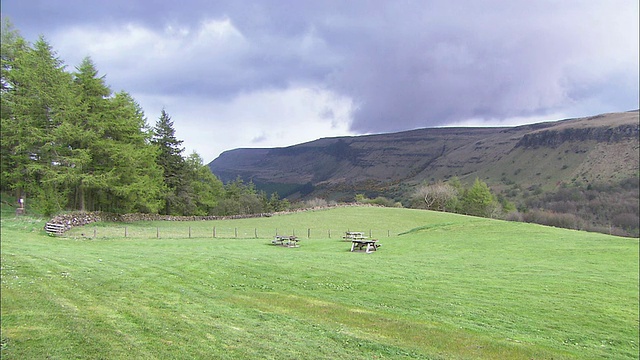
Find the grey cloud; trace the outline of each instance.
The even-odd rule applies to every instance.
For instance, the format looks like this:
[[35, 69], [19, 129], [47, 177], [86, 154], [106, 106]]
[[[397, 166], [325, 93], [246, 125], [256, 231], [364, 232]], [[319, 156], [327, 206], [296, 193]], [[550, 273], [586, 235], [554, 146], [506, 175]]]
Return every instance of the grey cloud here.
[[[615, 66], [615, 52], [622, 48], [637, 49], [637, 37], [633, 38], [633, 21], [628, 28], [630, 37], [625, 45], [620, 32], [602, 33], [622, 19], [606, 18], [586, 26], [594, 12], [605, 10], [602, 17], [612, 10], [575, 1], [572, 8], [565, 6], [556, 9], [534, 5], [512, 8], [457, 9], [440, 3], [435, 9], [405, 8], [408, 21], [397, 26], [382, 17], [373, 27], [381, 29], [370, 36], [355, 36], [343, 49], [349, 48], [346, 61], [333, 77], [335, 87], [353, 97], [359, 105], [352, 127], [356, 132], [374, 132], [440, 125], [471, 118], [498, 119], [546, 114], [575, 109], [576, 103], [588, 102], [612, 92], [620, 94], [617, 98], [609, 98], [607, 111], [617, 111], [637, 106], [638, 84], [610, 75], [622, 69]], [[611, 60], [611, 69], [601, 69], [595, 80], [575, 75], [574, 67], [589, 66], [593, 57]], [[638, 78], [637, 57], [623, 69], [630, 70], [630, 79]], [[453, 16], [444, 20], [444, 13]]]
[[161, 32], [169, 25], [188, 25], [193, 32], [204, 20], [228, 18], [243, 36], [242, 40], [220, 52], [216, 44], [193, 43], [197, 50], [189, 49], [175, 56], [136, 63], [138, 54], [133, 54], [129, 70], [119, 68], [113, 75], [131, 91], [171, 94], [195, 94], [217, 100], [231, 98], [240, 93], [272, 88], [285, 88], [293, 83], [317, 84], [353, 99], [357, 106], [351, 128], [357, 132], [380, 132], [446, 124], [471, 118], [494, 119], [561, 113], [618, 111], [638, 107], [638, 3], [623, 0], [603, 2], [583, 1], [439, 1], [244, 1], [214, 2], [199, 0], [147, 2], [116, 0], [88, 5], [80, 0], [56, 2], [26, 0], [30, 6], [2, 6], [14, 12], [32, 11], [32, 16], [19, 15], [18, 27], [29, 22], [28, 28], [47, 32], [46, 24], [53, 29], [66, 29], [69, 24], [80, 22], [103, 26], [133, 23]]

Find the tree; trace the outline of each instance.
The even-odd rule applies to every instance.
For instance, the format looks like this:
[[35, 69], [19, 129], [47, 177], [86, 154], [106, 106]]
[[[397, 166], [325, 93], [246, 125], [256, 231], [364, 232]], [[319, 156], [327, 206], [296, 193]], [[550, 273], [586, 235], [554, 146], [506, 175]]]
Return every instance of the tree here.
[[489, 217], [493, 212], [497, 205], [497, 203], [487, 184], [477, 178], [476, 179], [472, 187], [464, 191], [460, 199], [460, 211], [467, 214], [476, 216]]
[[420, 186], [416, 191], [415, 197], [418, 197], [424, 201], [427, 209], [442, 211], [446, 211], [447, 207], [451, 210], [453, 210], [451, 204], [457, 199], [458, 193], [455, 187], [446, 183], [440, 181], [434, 184]]
[[185, 175], [188, 185], [190, 199], [190, 203], [193, 204], [193, 210], [187, 215], [212, 215], [216, 206], [222, 197], [223, 193], [223, 184], [210, 170], [203, 162], [202, 158], [194, 151], [192, 154], [188, 156], [185, 162]]
[[246, 183], [239, 177], [235, 180], [224, 185], [224, 198], [219, 202], [214, 211], [216, 215], [252, 214], [268, 211], [268, 200], [265, 192], [258, 192], [252, 182]]
[[35, 197], [31, 203], [46, 213], [52, 213], [62, 208], [65, 204], [64, 198], [66, 190], [57, 174], [62, 167], [57, 156], [65, 147], [56, 137], [55, 129], [73, 115], [74, 103], [71, 88], [71, 77], [64, 69], [64, 65], [44, 38], [40, 37], [33, 47], [29, 47], [24, 40], [18, 37], [7, 36], [9, 44], [3, 44], [2, 83], [2, 177], [20, 198], [26, 195]]
[[2, 106], [0, 112], [2, 142], [0, 147], [2, 166], [2, 190], [13, 189], [18, 197], [30, 196], [32, 205], [48, 215], [65, 208], [85, 210], [130, 211], [156, 211], [162, 186], [162, 173], [156, 162], [157, 148], [150, 143], [151, 133], [141, 108], [129, 94], [123, 92], [113, 95], [89, 57], [85, 58], [72, 74], [65, 71], [65, 66], [43, 36], [31, 47], [7, 22], [3, 22], [1, 61], [1, 95]]
[[174, 125], [168, 113], [163, 108], [160, 116], [153, 129], [153, 134], [152, 143], [159, 148], [159, 155], [157, 159], [157, 163], [163, 171], [164, 183], [166, 187], [165, 202], [163, 210], [164, 214], [179, 213], [184, 212], [187, 199], [184, 187], [185, 183], [182, 177], [185, 167], [185, 161], [181, 154], [185, 150], [180, 147], [183, 141], [176, 139]]
[[[21, 159], [19, 155], [15, 153], [15, 148], [18, 144], [19, 139], [16, 135], [18, 122], [13, 118], [15, 97], [14, 93], [16, 88], [15, 71], [18, 65], [17, 58], [28, 50], [28, 45], [19, 33], [7, 19], [3, 18], [0, 46], [0, 132], [0, 165], [1, 169], [0, 178], [0, 186], [2, 191], [11, 190], [18, 190], [15, 186], [19, 163]], [[16, 193], [17, 197], [21, 195]]]
[[107, 148], [114, 173], [107, 177], [108, 193], [114, 211], [121, 212], [157, 212], [161, 205], [164, 186], [161, 168], [155, 163], [158, 156], [158, 149], [151, 144], [151, 133], [147, 125], [142, 109], [127, 92], [119, 92], [110, 100], [109, 119], [109, 128], [103, 131], [102, 144]]
[[280, 198], [277, 192], [273, 192], [269, 198], [268, 202], [268, 206], [266, 210], [270, 212], [279, 212], [288, 210], [290, 207], [290, 202], [286, 199], [280, 199]]
[[108, 144], [109, 138], [105, 136], [106, 129], [111, 127], [110, 121], [114, 118], [108, 114], [110, 107], [109, 98], [112, 92], [106, 84], [104, 76], [99, 77], [95, 64], [89, 57], [85, 57], [73, 73], [75, 89], [78, 103], [78, 114], [67, 123], [63, 129], [69, 148], [68, 154], [71, 158], [72, 168], [77, 170], [70, 172], [68, 181], [73, 186], [74, 194], [72, 201], [73, 207], [83, 211], [90, 210], [104, 209], [103, 203], [109, 200], [105, 196], [108, 189], [109, 183], [113, 183], [115, 172], [111, 171], [113, 164], [110, 144]]

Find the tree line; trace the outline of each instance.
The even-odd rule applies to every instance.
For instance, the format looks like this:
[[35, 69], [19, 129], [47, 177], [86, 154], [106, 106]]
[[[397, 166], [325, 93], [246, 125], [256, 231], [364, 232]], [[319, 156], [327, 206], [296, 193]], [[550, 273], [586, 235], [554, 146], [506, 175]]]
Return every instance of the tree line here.
[[[464, 187], [455, 176], [447, 182], [439, 181], [432, 183], [424, 183], [416, 187], [410, 202], [409, 207], [451, 212], [484, 217], [501, 218], [505, 220], [527, 222], [572, 229], [592, 231], [617, 235], [638, 237], [640, 224], [638, 214], [638, 177], [623, 179], [618, 183], [581, 185], [583, 184], [562, 184], [557, 190], [544, 192], [539, 186], [531, 186], [531, 194], [523, 196], [525, 200], [516, 207], [503, 193], [494, 195], [486, 183], [477, 178], [471, 187]], [[386, 199], [380, 197], [367, 202], [384, 204]]]
[[[501, 196], [494, 195], [488, 185], [477, 177], [470, 187], [464, 186], [458, 178], [454, 177], [447, 182], [439, 181], [432, 183], [424, 183], [416, 186], [409, 198], [405, 202], [406, 207], [456, 213], [475, 216], [496, 218], [501, 217], [515, 209], [514, 205]], [[355, 198], [356, 202], [391, 207], [403, 207], [403, 203], [381, 196], [370, 199], [363, 194], [357, 194]]]
[[164, 108], [154, 127], [149, 125], [142, 108], [127, 91], [113, 92], [90, 57], [85, 57], [72, 73], [66, 70], [66, 66], [42, 35], [33, 45], [26, 41], [8, 21], [2, 20], [1, 54], [0, 125], [2, 140], [0, 146], [1, 164], [0, 191], [14, 193], [17, 198], [27, 199], [30, 208], [48, 216], [63, 210], [102, 211], [119, 213], [136, 212], [178, 215], [224, 215], [281, 210], [288, 206], [288, 202], [256, 190], [252, 183], [246, 184], [240, 179], [225, 185], [211, 172], [196, 152], [183, 157], [182, 141], [176, 138], [172, 120]]

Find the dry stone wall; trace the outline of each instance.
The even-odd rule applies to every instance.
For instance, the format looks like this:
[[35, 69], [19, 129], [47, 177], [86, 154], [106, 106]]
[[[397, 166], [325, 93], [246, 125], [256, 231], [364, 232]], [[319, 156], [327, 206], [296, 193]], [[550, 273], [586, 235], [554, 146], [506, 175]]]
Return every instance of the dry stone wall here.
[[215, 220], [238, 219], [265, 217], [270, 217], [274, 215], [286, 214], [306, 211], [321, 210], [334, 207], [357, 206], [378, 206], [373, 204], [355, 204], [342, 204], [299, 209], [274, 213], [268, 213], [248, 214], [225, 216], [180, 216], [138, 213], [124, 214], [119, 214], [104, 212], [75, 212], [58, 215], [52, 218], [45, 226], [45, 230], [47, 230], [47, 225], [60, 225], [62, 229], [58, 234], [63, 233], [74, 227], [83, 226], [92, 223], [101, 221], [112, 222], [160, 221], [198, 221]]
[[101, 221], [114, 222], [158, 221], [195, 221], [212, 220], [235, 219], [262, 217], [268, 217], [273, 215], [269, 213], [265, 213], [227, 216], [180, 216], [136, 213], [126, 214], [120, 214], [101, 212], [75, 212], [58, 215], [52, 218], [47, 224], [61, 225], [64, 229], [60, 232], [64, 232], [74, 227], [83, 226], [92, 223]]

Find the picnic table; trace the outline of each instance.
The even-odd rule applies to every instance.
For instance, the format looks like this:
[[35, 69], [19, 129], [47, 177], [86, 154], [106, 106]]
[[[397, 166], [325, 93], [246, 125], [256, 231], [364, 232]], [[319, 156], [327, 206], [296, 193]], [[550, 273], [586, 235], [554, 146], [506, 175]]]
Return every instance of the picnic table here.
[[349, 232], [349, 231], [344, 234], [346, 235], [342, 238], [346, 240], [344, 241], [357, 240], [362, 240], [367, 238], [364, 236], [364, 232]]
[[377, 250], [377, 248], [381, 245], [377, 243], [379, 241], [376, 239], [352, 239], [351, 253], [357, 250], [365, 250], [366, 253], [370, 253]]
[[286, 247], [299, 247], [298, 243], [299, 239], [295, 236], [283, 235], [276, 235], [272, 241], [273, 246], [274, 245], [278, 245]]

